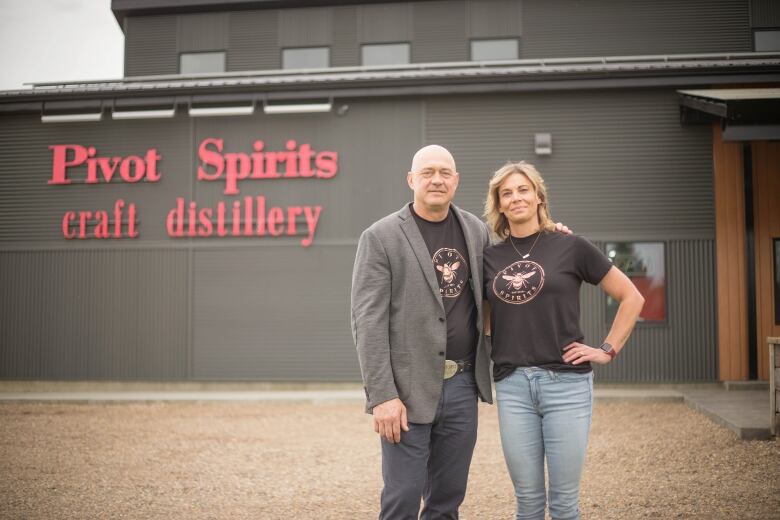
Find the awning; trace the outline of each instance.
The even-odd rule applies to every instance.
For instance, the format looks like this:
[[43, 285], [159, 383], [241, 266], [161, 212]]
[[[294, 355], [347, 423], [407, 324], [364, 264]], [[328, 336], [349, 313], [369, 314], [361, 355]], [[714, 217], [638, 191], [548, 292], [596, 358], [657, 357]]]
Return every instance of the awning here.
[[724, 141], [776, 140], [780, 139], [780, 87], [770, 87], [766, 88], [741, 88], [694, 90], [679, 90], [681, 117], [682, 124], [692, 124], [709, 123], [719, 121], [723, 127], [723, 137]]

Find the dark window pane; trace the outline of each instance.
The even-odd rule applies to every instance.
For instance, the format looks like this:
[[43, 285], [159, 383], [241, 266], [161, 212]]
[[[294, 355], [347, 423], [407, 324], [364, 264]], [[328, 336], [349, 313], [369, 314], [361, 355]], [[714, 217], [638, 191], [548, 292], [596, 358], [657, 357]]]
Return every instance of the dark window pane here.
[[410, 47], [408, 43], [400, 43], [398, 44], [379, 44], [363, 45], [361, 50], [362, 54], [362, 64], [369, 66], [408, 64], [410, 63]]
[[[607, 255], [611, 262], [623, 272], [633, 282], [645, 299], [645, 304], [639, 318], [642, 322], [664, 322], [667, 318], [664, 244], [660, 242], [616, 242], [606, 244]], [[619, 303], [607, 295], [607, 320], [611, 323], [617, 311]]]
[[314, 47], [312, 48], [303, 48], [283, 49], [282, 54], [282, 69], [310, 69], [325, 68], [329, 67], [329, 47]]
[[225, 52], [201, 52], [199, 53], [184, 53], [180, 55], [180, 74], [197, 74], [206, 73], [225, 72]]

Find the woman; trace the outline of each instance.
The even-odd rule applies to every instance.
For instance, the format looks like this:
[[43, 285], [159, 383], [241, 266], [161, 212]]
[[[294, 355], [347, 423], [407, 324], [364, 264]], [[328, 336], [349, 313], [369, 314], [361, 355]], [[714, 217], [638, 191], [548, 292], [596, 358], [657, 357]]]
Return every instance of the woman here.
[[[517, 498], [517, 519], [543, 519], [547, 495], [544, 478], [544, 466], [546, 458], [549, 478], [549, 509], [553, 519], [579, 519], [579, 484], [586, 451], [592, 408], [592, 363], [607, 364], [622, 350], [645, 301], [632, 282], [594, 246], [584, 238], [556, 233], [547, 208], [547, 195], [543, 179], [532, 165], [522, 162], [502, 167], [492, 177], [485, 205], [485, 216], [491, 230], [501, 241], [487, 248], [484, 254], [484, 293], [487, 300], [486, 329], [491, 336], [502, 446]], [[598, 285], [620, 304], [609, 333], [600, 347], [585, 345], [579, 323], [579, 291], [582, 281]]]

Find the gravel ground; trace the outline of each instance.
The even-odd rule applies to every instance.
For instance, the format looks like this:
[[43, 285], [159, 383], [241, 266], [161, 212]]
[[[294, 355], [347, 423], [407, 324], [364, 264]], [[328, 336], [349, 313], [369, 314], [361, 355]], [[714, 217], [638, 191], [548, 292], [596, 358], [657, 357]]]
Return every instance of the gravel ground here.
[[[376, 518], [381, 483], [378, 441], [359, 403], [319, 404], [294, 403], [10, 404], [0, 404], [0, 518], [48, 519], [67, 518], [156, 518], [351, 519]], [[581, 497], [583, 519], [780, 519], [780, 441], [744, 441], [680, 403], [596, 402]], [[500, 449], [495, 407], [480, 405], [480, 436], [473, 461], [468, 494], [460, 512], [463, 519], [510, 519], [514, 514], [513, 494]]]

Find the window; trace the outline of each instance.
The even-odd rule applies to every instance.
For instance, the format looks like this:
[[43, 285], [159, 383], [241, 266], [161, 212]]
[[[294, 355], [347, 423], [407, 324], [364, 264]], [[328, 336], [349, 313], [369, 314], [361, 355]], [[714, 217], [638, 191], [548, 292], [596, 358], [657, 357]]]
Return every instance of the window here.
[[494, 40], [471, 40], [471, 61], [477, 61], [508, 60], [515, 60], [519, 58], [519, 43], [517, 39], [499, 39]]
[[282, 69], [306, 69], [325, 68], [329, 67], [329, 47], [313, 47], [311, 48], [291, 48], [282, 50]]
[[774, 296], [775, 325], [780, 325], [780, 238], [776, 238], [773, 240], [774, 244], [774, 281], [775, 279]]
[[[607, 255], [611, 262], [623, 272], [636, 286], [645, 299], [645, 304], [639, 318], [642, 322], [664, 322], [667, 318], [664, 242], [615, 242], [606, 244]], [[619, 303], [607, 295], [607, 322], [611, 323], [617, 311]]]
[[218, 52], [181, 53], [180, 57], [179, 72], [182, 74], [193, 74], [214, 73], [225, 72], [225, 52]]
[[765, 51], [780, 51], [780, 30], [777, 29], [773, 30], [758, 30], [754, 31], [754, 48], [756, 52]]
[[394, 44], [377, 44], [363, 45], [361, 50], [362, 54], [361, 64], [368, 66], [392, 65], [403, 64], [410, 64], [410, 45], [407, 43], [396, 43]]

